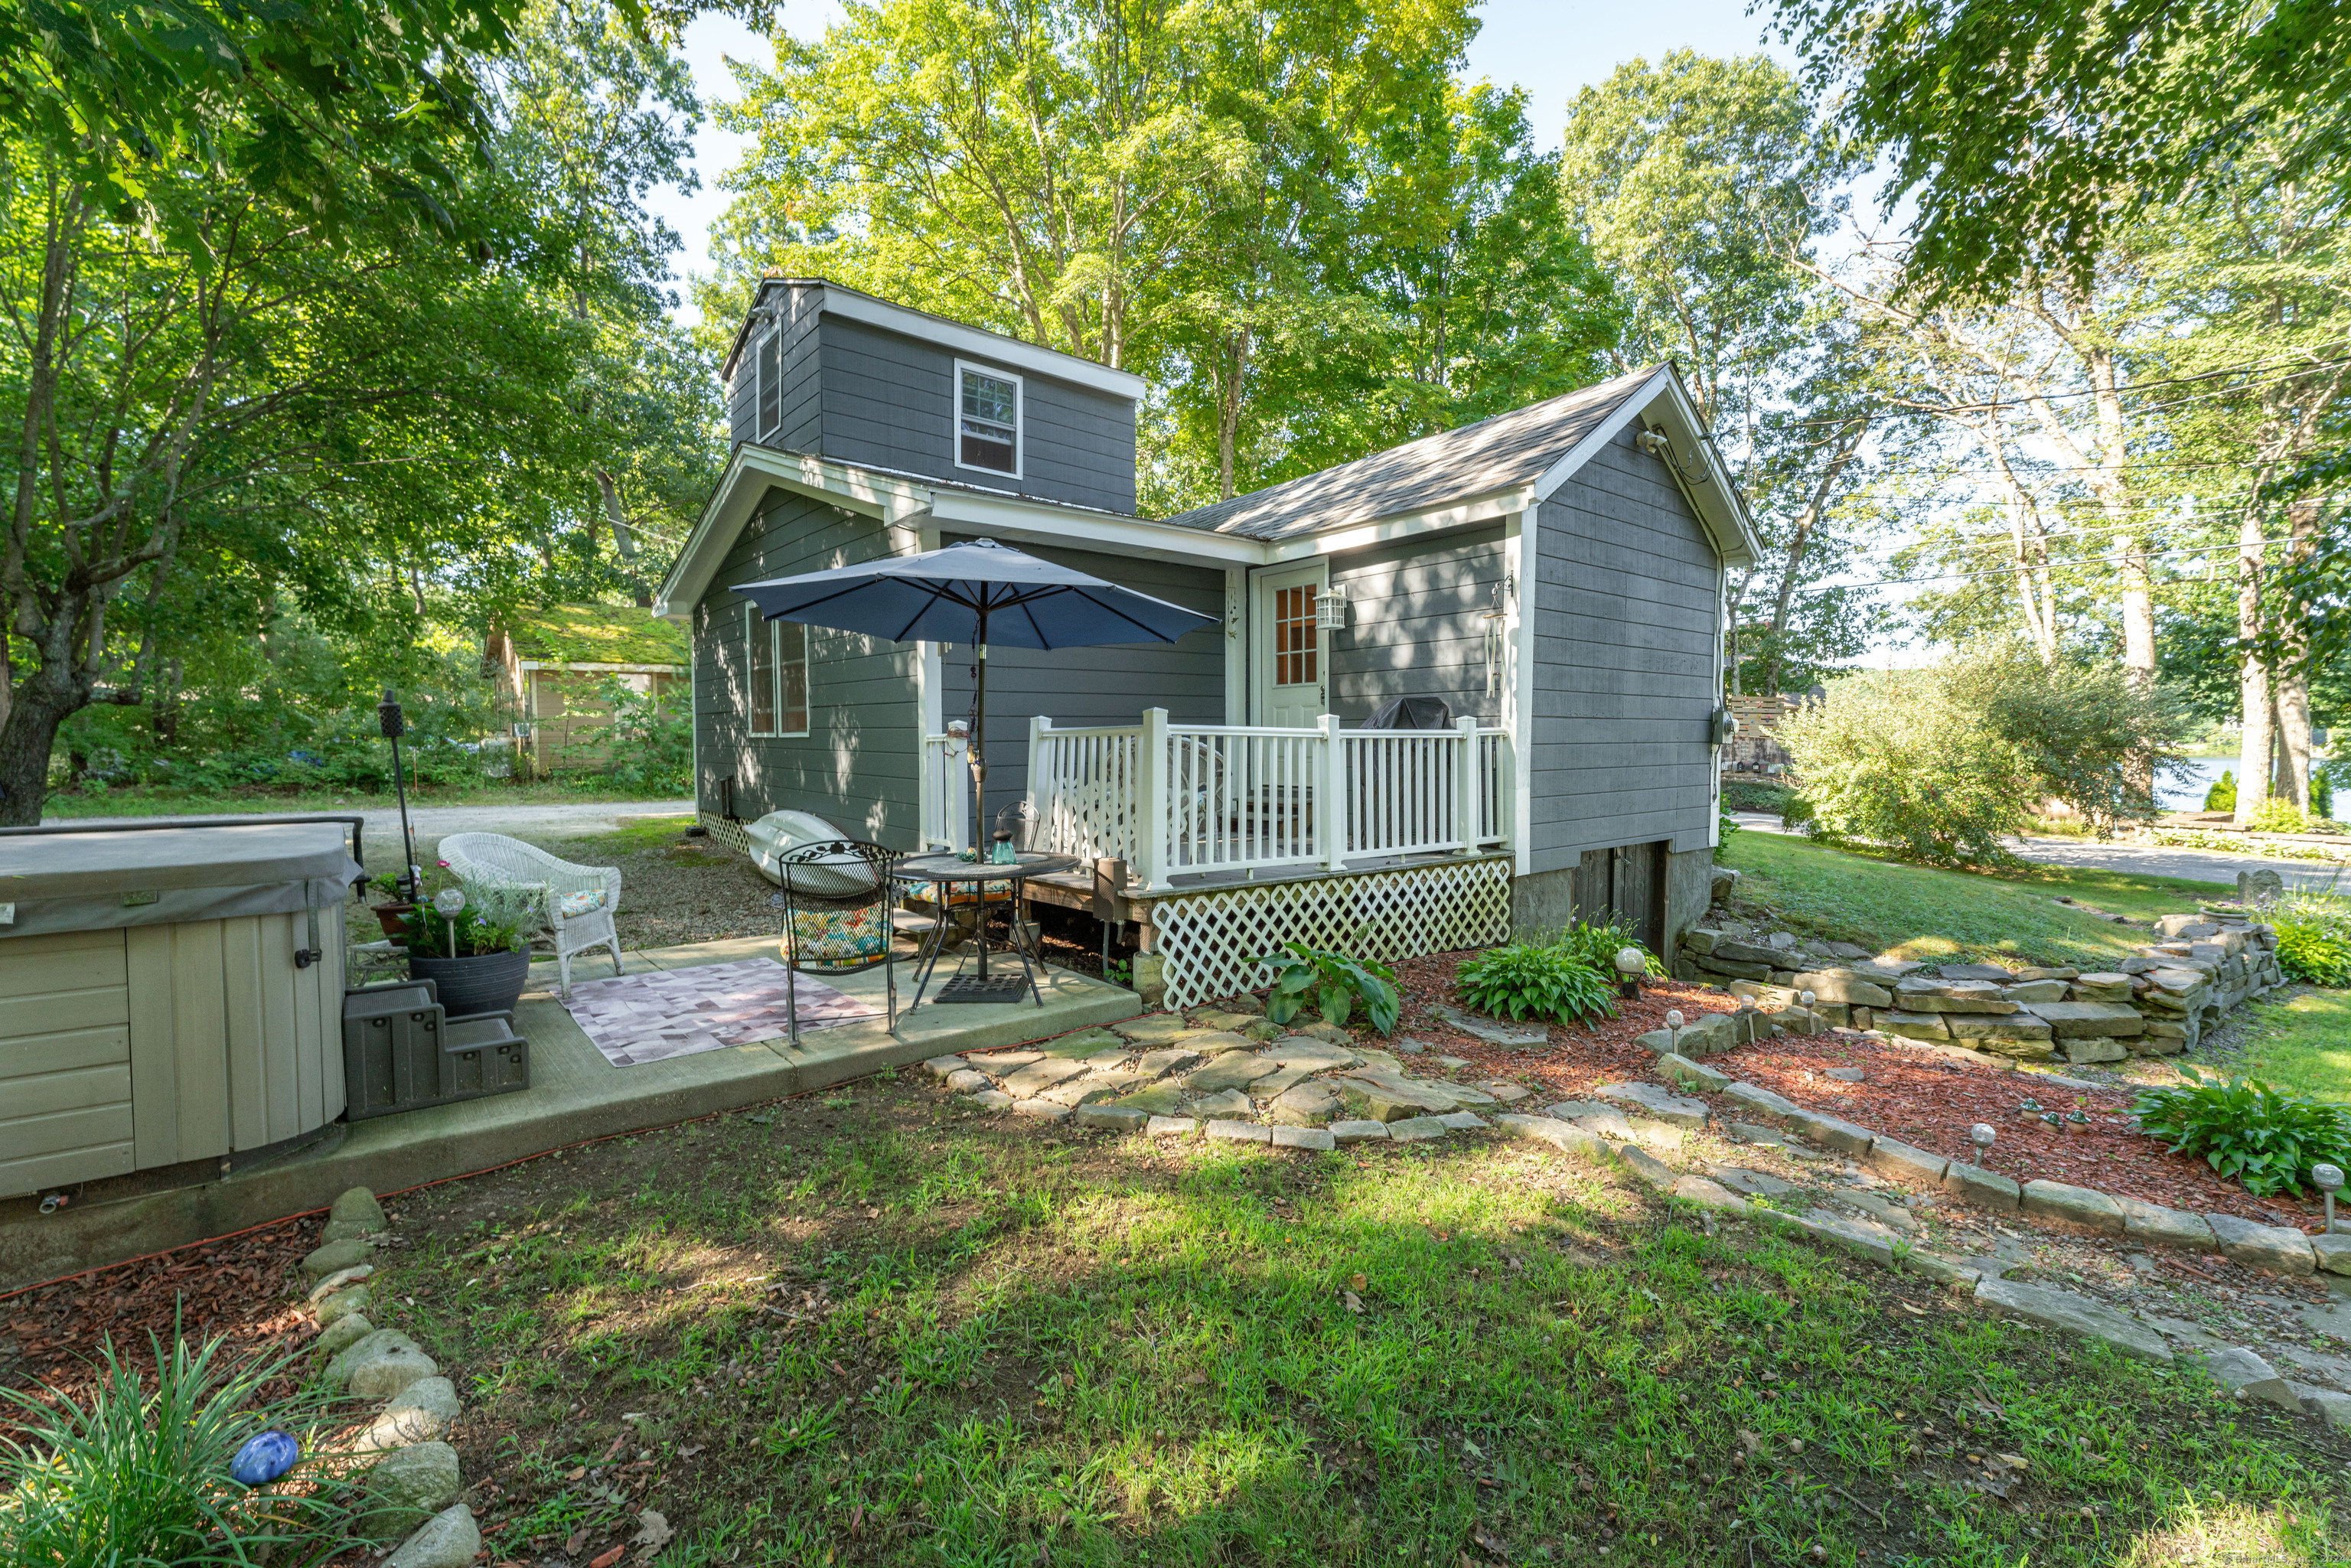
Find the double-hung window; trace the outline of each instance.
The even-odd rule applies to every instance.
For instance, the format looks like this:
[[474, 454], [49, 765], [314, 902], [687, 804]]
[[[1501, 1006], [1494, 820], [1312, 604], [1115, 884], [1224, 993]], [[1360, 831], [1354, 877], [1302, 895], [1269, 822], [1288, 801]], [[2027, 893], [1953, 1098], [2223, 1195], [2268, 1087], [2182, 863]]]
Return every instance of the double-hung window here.
[[1015, 476], [1020, 473], [1020, 422], [1022, 390], [1020, 378], [1002, 371], [958, 361], [956, 366], [957, 385], [956, 463], [960, 466]]
[[750, 735], [760, 737], [803, 737], [809, 732], [808, 627], [803, 623], [763, 619], [754, 604], [744, 605], [747, 662], [747, 703]]

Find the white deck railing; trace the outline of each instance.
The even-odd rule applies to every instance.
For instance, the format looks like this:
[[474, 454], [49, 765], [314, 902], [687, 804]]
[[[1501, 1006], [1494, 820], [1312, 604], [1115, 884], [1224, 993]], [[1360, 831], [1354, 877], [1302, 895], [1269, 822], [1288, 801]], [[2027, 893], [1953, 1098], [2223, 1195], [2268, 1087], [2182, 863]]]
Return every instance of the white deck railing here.
[[[1177, 874], [1310, 868], [1340, 869], [1351, 859], [1477, 851], [1507, 843], [1511, 802], [1510, 737], [1467, 717], [1446, 732], [1344, 731], [1332, 716], [1313, 728], [1171, 726], [1165, 710], [1153, 708], [1137, 726], [1060, 728], [1042, 716], [1031, 721], [1028, 800], [1037, 814], [1036, 848], [1088, 859], [1122, 859], [1144, 887], [1165, 888]], [[921, 769], [925, 844], [961, 850], [970, 837], [967, 758], [961, 738], [925, 737]]]

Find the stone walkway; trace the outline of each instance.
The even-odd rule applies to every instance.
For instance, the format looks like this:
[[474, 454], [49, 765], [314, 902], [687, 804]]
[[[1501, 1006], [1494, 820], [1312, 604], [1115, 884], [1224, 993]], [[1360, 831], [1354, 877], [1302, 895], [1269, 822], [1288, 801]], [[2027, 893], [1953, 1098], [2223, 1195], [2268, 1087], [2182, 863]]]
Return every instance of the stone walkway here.
[[1011, 1051], [935, 1058], [926, 1066], [968, 1105], [1037, 1120], [1168, 1141], [1222, 1140], [1304, 1152], [1374, 1140], [1412, 1142], [1492, 1133], [1545, 1142], [1568, 1157], [1613, 1166], [1661, 1193], [1699, 1206], [1705, 1226], [1756, 1224], [1799, 1234], [1884, 1266], [1929, 1275], [2004, 1315], [2162, 1363], [2193, 1356], [2227, 1391], [2351, 1428], [2351, 1277], [2331, 1273], [2276, 1275], [2236, 1256], [2181, 1252], [2138, 1239], [2021, 1223], [2013, 1203], [1986, 1210], [1933, 1173], [1905, 1166], [1902, 1146], [1832, 1118], [1811, 1114], [1707, 1066], [1664, 1055], [1657, 1071], [1672, 1082], [1616, 1082], [1548, 1106], [1527, 1085], [1477, 1077], [1470, 1064], [1402, 1036], [1374, 1048], [1319, 1022], [1286, 1031], [1251, 1012], [1213, 1009], [1139, 1018]]

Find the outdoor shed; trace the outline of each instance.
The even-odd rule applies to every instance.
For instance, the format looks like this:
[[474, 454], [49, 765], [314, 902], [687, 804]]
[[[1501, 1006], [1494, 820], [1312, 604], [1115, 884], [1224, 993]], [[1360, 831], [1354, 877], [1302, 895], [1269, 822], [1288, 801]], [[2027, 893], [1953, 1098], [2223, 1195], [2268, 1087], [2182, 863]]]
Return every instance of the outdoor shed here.
[[687, 641], [682, 630], [635, 606], [571, 603], [520, 612], [494, 626], [485, 643], [485, 663], [497, 681], [502, 706], [511, 716], [519, 770], [525, 777], [542, 777], [558, 770], [600, 768], [609, 761], [609, 748], [598, 733], [611, 723], [611, 711], [602, 695], [606, 682], [616, 679], [631, 692], [664, 703], [684, 700], [675, 691], [689, 669]]
[[349, 852], [350, 830], [334, 822], [188, 826], [148, 831], [37, 831], [0, 835], [0, 1197], [195, 1161], [220, 1161], [297, 1141], [340, 1116], [345, 1105], [340, 1032], [346, 889], [361, 872]]

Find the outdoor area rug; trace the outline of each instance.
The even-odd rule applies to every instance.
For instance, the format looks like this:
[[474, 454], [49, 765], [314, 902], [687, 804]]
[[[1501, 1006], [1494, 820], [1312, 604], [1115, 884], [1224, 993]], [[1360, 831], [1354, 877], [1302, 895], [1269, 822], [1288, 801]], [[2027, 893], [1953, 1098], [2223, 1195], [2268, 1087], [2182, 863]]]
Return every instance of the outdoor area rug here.
[[575, 982], [566, 1007], [590, 1040], [612, 1065], [625, 1067], [781, 1037], [788, 1033], [787, 988], [796, 988], [799, 1027], [805, 1032], [883, 1015], [880, 1010], [768, 958], [753, 958], [716, 965]]

